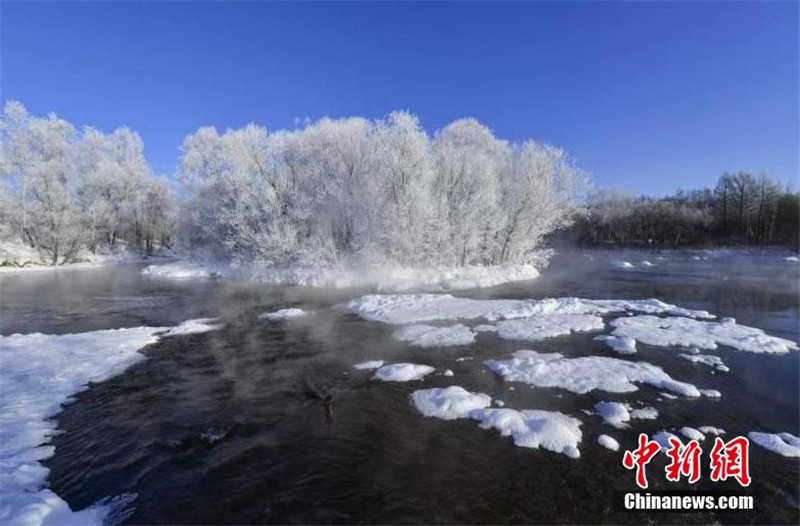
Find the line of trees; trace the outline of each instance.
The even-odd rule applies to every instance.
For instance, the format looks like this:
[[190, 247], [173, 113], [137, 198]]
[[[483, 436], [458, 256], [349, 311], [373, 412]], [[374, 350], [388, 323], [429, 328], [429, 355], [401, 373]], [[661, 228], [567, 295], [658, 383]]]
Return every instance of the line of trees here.
[[52, 265], [74, 262], [85, 251], [97, 252], [99, 248], [113, 250], [120, 240], [147, 253], [152, 253], [157, 244], [166, 245], [173, 227], [175, 207], [166, 179], [154, 176], [144, 157], [142, 141], [137, 134], [126, 128], [120, 128], [107, 135], [90, 127], [78, 131], [68, 122], [52, 114], [45, 117], [31, 116], [19, 102], [9, 102], [4, 105], [0, 121], [0, 234], [0, 240], [20, 241], [37, 251]]
[[589, 198], [586, 213], [579, 218], [569, 235], [580, 244], [586, 246], [613, 246], [664, 247], [718, 245], [786, 245], [797, 247], [800, 242], [800, 194], [778, 184], [767, 175], [754, 176], [746, 171], [734, 174], [726, 173], [719, 178], [715, 187], [686, 192], [682, 191], [664, 198], [636, 197], [618, 191], [604, 190], [593, 193]]
[[463, 266], [525, 261], [534, 257], [546, 235], [571, 223], [587, 180], [560, 149], [531, 141], [514, 145], [495, 137], [490, 130], [472, 118], [455, 121], [429, 138], [414, 115], [396, 111], [383, 120], [372, 121], [360, 118], [322, 119], [299, 130], [270, 132], [256, 124], [219, 134], [214, 128], [202, 128], [183, 141], [180, 180], [186, 198], [180, 238], [191, 247], [204, 249], [218, 258], [266, 262], [278, 265], [296, 264], [391, 263], [412, 266]]

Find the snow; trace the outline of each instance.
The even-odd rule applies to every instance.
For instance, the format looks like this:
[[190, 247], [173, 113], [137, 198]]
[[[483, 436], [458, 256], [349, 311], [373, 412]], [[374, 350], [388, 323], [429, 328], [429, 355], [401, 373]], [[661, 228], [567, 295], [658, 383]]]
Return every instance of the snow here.
[[652, 262], [645, 260], [641, 262], [641, 264], [642, 266], [651, 267], [655, 266]]
[[143, 259], [136, 253], [129, 252], [123, 243], [119, 243], [118, 253], [96, 254], [86, 251], [82, 251], [78, 258], [78, 262], [53, 266], [41, 256], [38, 251], [23, 243], [17, 241], [5, 240], [0, 243], [0, 274], [12, 274], [28, 272], [75, 270], [86, 269], [92, 269], [108, 265], [138, 261]]
[[360, 370], [373, 370], [379, 368], [384, 365], [384, 360], [374, 360], [372, 361], [367, 361], [356, 364], [353, 368]]
[[636, 353], [636, 340], [632, 338], [624, 336], [602, 335], [593, 338], [598, 341], [604, 341], [607, 346], [614, 351], [620, 354], [632, 354]]
[[470, 328], [460, 324], [447, 327], [438, 327], [427, 325], [414, 325], [408, 326], [394, 332], [392, 336], [397, 340], [409, 342], [412, 345], [422, 347], [437, 347], [467, 345], [473, 343], [476, 335]]
[[684, 396], [699, 397], [700, 393], [696, 386], [674, 380], [660, 368], [645, 362], [634, 362], [607, 357], [592, 356], [569, 359], [558, 353], [543, 354], [528, 350], [516, 351], [511, 360], [489, 360], [485, 362], [489, 369], [509, 382], [521, 382], [540, 387], [559, 387], [581, 395], [594, 389], [612, 392], [632, 392], [638, 389], [635, 383], [642, 383], [669, 390]]
[[421, 380], [425, 376], [436, 370], [431, 366], [406, 363], [400, 363], [398, 364], [384, 365], [378, 368], [372, 378], [383, 381], [401, 382]]
[[712, 434], [717, 436], [726, 434], [723, 429], [711, 426], [702, 426], [697, 429], [701, 432], [707, 435]]
[[670, 393], [663, 392], [659, 394], [665, 398], [672, 400], [677, 399], [677, 396], [674, 395]]
[[454, 376], [454, 374], [452, 370], [448, 369], [442, 373], [443, 376], [450, 377]]
[[598, 444], [610, 450], [614, 451], [618, 451], [620, 446], [618, 441], [611, 437], [604, 434], [600, 434], [597, 439]]
[[497, 399], [493, 401], [493, 403], [496, 407], [500, 407], [501, 408], [505, 406], [505, 403], [501, 400]]
[[677, 356], [694, 363], [698, 363], [710, 366], [716, 370], [722, 372], [729, 372], [730, 370], [719, 357], [711, 355], [697, 354], [684, 354], [682, 353]]
[[411, 395], [411, 400], [416, 409], [425, 416], [448, 420], [468, 417], [470, 412], [474, 410], [487, 408], [491, 403], [491, 397], [482, 393], [472, 393], [459, 386], [452, 386], [445, 388], [435, 388], [415, 391]]
[[741, 351], [757, 353], [785, 353], [798, 349], [797, 343], [768, 335], [762, 330], [729, 322], [723, 323], [696, 320], [683, 317], [660, 318], [655, 316], [644, 315], [617, 319], [609, 323], [614, 327], [613, 334], [617, 336], [627, 336], [646, 344], [660, 346], [696, 347], [700, 349], [711, 350], [717, 349], [718, 345], [724, 345]]
[[539, 341], [545, 339], [563, 335], [568, 335], [574, 332], [583, 332], [603, 330], [604, 326], [603, 319], [599, 316], [584, 314], [556, 314], [545, 316], [533, 316], [528, 318], [507, 320], [499, 322], [497, 326], [498, 334], [501, 338], [513, 340]]
[[596, 414], [602, 417], [604, 422], [615, 427], [622, 429], [628, 427], [627, 422], [633, 419], [656, 419], [658, 416], [658, 412], [655, 408], [649, 407], [633, 410], [629, 404], [616, 402], [609, 402], [601, 401], [594, 405]]
[[580, 458], [578, 446], [582, 438], [579, 420], [559, 412], [536, 410], [526, 410], [500, 409], [492, 408], [475, 410], [469, 413], [470, 418], [478, 421], [481, 428], [486, 429], [494, 429], [500, 432], [501, 436], [511, 436], [516, 446], [529, 448], [540, 448], [565, 455], [571, 458]]
[[495, 299], [491, 300], [479, 300], [457, 297], [447, 294], [404, 294], [382, 295], [373, 294], [360, 297], [349, 302], [346, 308], [367, 320], [393, 324], [404, 324], [448, 320], [463, 320], [482, 319], [488, 321], [508, 320], [541, 316], [585, 314], [600, 315], [621, 312], [633, 312], [651, 314], [660, 314], [705, 319], [710, 319], [714, 316], [705, 311], [684, 309], [655, 299], [641, 300], [594, 300], [571, 297], [540, 299], [514, 300]]
[[634, 265], [627, 261], [613, 261], [612, 264], [616, 267], [622, 269], [627, 269], [634, 268]]
[[174, 336], [196, 334], [203, 333], [220, 329], [223, 325], [219, 322], [218, 318], [199, 318], [183, 322], [177, 326], [157, 334], [160, 337], [169, 337]]
[[700, 389], [700, 392], [702, 396], [713, 398], [721, 398], [722, 395], [720, 391], [712, 389]]
[[634, 409], [630, 411], [631, 419], [641, 419], [654, 420], [658, 418], [658, 410], [652, 407], [643, 407], [645, 408]]
[[705, 440], [705, 436], [702, 432], [697, 429], [690, 427], [682, 427], [679, 431], [679, 433], [690, 440], [695, 440], [700, 441]]
[[594, 405], [597, 414], [602, 417], [604, 421], [608, 424], [618, 428], [624, 428], [628, 427], [626, 423], [632, 418], [629, 412], [630, 407], [626, 404], [614, 402], [607, 402], [601, 401]]
[[162, 338], [215, 330], [220, 325], [211, 323], [212, 319], [188, 320], [176, 327], [144, 327], [93, 331], [84, 333], [53, 335], [37, 333], [0, 336], [0, 467], [0, 520], [5, 524], [19, 525], [60, 524], [99, 524], [113, 509], [114, 500], [76, 512], [71, 510], [65, 501], [44, 486], [49, 471], [38, 462], [54, 455], [54, 446], [45, 445], [56, 432], [57, 424], [54, 418], [72, 397], [85, 389], [90, 382], [101, 382], [121, 373], [132, 365], [146, 358], [138, 351]]
[[478, 332], [497, 332], [497, 327], [492, 325], [484, 324], [480, 324], [474, 327], [473, 326], [473, 331]]
[[219, 278], [246, 279], [276, 285], [294, 285], [310, 287], [331, 287], [340, 289], [370, 287], [388, 291], [403, 291], [416, 289], [439, 290], [461, 290], [496, 286], [501, 284], [536, 279], [540, 273], [533, 265], [523, 264], [496, 266], [470, 266], [454, 268], [435, 268], [415, 269], [390, 266], [386, 267], [373, 266], [360, 268], [334, 268], [312, 267], [278, 268], [256, 265], [197, 263], [183, 261], [168, 264], [150, 265], [144, 269], [143, 273], [154, 276], [179, 279], [190, 278]]
[[262, 314], [257, 317], [261, 319], [278, 320], [283, 320], [301, 317], [306, 315], [308, 313], [302, 309], [296, 308], [286, 308], [271, 312]]
[[785, 432], [776, 434], [759, 432], [749, 432], [748, 435], [749, 440], [770, 451], [785, 457], [800, 457], [800, 438], [789, 433]]
[[662, 450], [670, 449], [671, 445], [669, 442], [669, 438], [674, 438], [680, 441], [680, 438], [676, 435], [672, 433], [665, 431], [660, 431], [652, 436], [652, 440], [656, 442], [661, 446]]
[[799, 258], [796, 256], [789, 256], [784, 258], [784, 261], [791, 262], [800, 262], [800, 258]]

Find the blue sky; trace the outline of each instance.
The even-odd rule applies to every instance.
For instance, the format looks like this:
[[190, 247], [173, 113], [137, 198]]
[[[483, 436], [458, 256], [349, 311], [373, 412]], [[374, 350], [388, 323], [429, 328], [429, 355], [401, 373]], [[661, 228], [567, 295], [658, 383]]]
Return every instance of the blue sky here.
[[0, 99], [20, 100], [36, 115], [52, 111], [78, 125], [91, 125], [107, 131], [125, 124], [143, 135], [148, 159], [158, 173], [173, 174], [183, 137], [200, 126], [237, 127], [254, 121], [271, 129], [295, 127], [296, 119], [351, 116], [380, 117], [397, 108], [415, 112], [430, 133], [458, 117], [475, 116], [503, 138], [516, 141], [533, 138], [566, 148], [598, 185], [625, 188], [638, 193], [660, 194], [713, 183], [724, 170], [766, 171], [798, 188], [800, 65], [797, 2], [592, 2], [421, 3], [135, 2], [3, 2], [0, 6]]

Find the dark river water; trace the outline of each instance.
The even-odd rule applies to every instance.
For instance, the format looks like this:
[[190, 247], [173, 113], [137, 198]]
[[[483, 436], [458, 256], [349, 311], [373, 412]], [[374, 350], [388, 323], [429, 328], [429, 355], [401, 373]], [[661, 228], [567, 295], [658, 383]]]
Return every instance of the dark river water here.
[[[640, 345], [633, 359], [655, 363], [679, 380], [722, 391], [722, 399], [659, 400], [659, 391], [644, 385], [636, 393], [614, 394], [595, 391], [579, 396], [563, 390], [505, 384], [481, 365], [486, 358], [506, 358], [518, 348], [561, 352], [569, 357], [608, 353], [591, 332], [534, 343], [506, 341], [484, 332], [471, 347], [418, 350], [391, 338], [392, 326], [362, 320], [341, 308], [342, 303], [362, 292], [269, 287], [250, 283], [201, 280], [176, 280], [146, 276], [136, 265], [97, 269], [0, 275], [0, 333], [61, 333], [143, 325], [168, 326], [196, 317], [219, 316], [226, 325], [218, 331], [165, 339], [143, 350], [149, 359], [106, 382], [90, 386], [60, 413], [55, 455], [43, 463], [50, 469], [49, 486], [77, 510], [110, 495], [137, 494], [127, 524], [335, 524], [688, 523], [799, 523], [800, 459], [782, 457], [752, 445], [750, 456], [756, 512], [672, 514], [624, 513], [611, 508], [615, 492], [635, 489], [634, 474], [621, 466], [622, 450], [614, 453], [597, 445], [596, 436], [605, 432], [619, 439], [623, 450], [633, 448], [638, 433], [710, 425], [725, 428], [728, 438], [755, 431], [799, 433], [800, 354], [758, 355], [721, 348], [717, 351], [732, 372], [712, 375], [708, 367], [679, 359], [673, 350]], [[628, 299], [656, 298], [688, 308], [703, 309], [787, 339], [798, 341], [798, 266], [773, 253], [698, 256], [682, 253], [592, 253], [562, 253], [537, 280], [489, 289], [455, 292], [461, 296], [488, 298], [537, 298], [561, 296]], [[579, 460], [546, 451], [516, 447], [511, 440], [466, 420], [446, 421], [422, 417], [408, 402], [415, 389], [456, 385], [501, 399], [511, 408], [559, 410], [583, 421]], [[431, 374], [424, 382], [382, 383], [370, 380], [371, 372], [353, 370], [354, 363], [375, 359], [421, 363], [455, 371], [454, 378]], [[636, 420], [631, 429], [619, 431], [582, 412], [600, 401], [644, 401], [660, 410], [658, 421]], [[665, 482], [663, 454], [649, 465], [651, 489], [688, 489], [688, 484]], [[291, 306], [315, 312], [308, 317], [278, 322], [256, 318], [260, 313]], [[736, 483], [713, 483], [704, 478], [693, 487], [701, 489], [737, 489]], [[639, 262], [647, 258], [657, 266], [620, 269], [611, 260]], [[333, 418], [327, 418], [323, 397], [334, 397]], [[475, 360], [456, 362], [459, 356], [472, 356]]]

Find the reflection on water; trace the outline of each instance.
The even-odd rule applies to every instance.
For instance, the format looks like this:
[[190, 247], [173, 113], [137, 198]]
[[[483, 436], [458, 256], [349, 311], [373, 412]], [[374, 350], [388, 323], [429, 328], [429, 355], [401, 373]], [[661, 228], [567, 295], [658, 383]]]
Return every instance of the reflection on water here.
[[[675, 351], [641, 345], [635, 358], [661, 365], [672, 377], [723, 392], [723, 399], [659, 400], [659, 392], [647, 386], [626, 395], [593, 392], [579, 397], [558, 389], [539, 389], [505, 384], [481, 366], [483, 359], [507, 357], [514, 349], [531, 348], [574, 356], [608, 353], [590, 333], [531, 344], [504, 340], [483, 332], [475, 345], [458, 349], [414, 349], [391, 339], [391, 327], [363, 321], [337, 307], [352, 296], [352, 292], [270, 288], [243, 283], [168, 280], [142, 276], [136, 266], [123, 268], [0, 276], [0, 332], [74, 332], [122, 326], [171, 325], [193, 317], [222, 316], [227, 326], [218, 332], [166, 339], [147, 349], [149, 360], [85, 392], [58, 417], [64, 433], [53, 438], [57, 454], [46, 462], [52, 488], [77, 509], [108, 495], [136, 492], [135, 510], [126, 523], [620, 523], [798, 523], [799, 462], [752, 447], [750, 460], [758, 513], [662, 515], [621, 514], [611, 510], [613, 492], [633, 489], [633, 475], [621, 467], [621, 452], [613, 453], [595, 444], [598, 433], [614, 435], [625, 449], [633, 446], [637, 433], [711, 424], [726, 429], [729, 436], [757, 430], [798, 432], [798, 355], [762, 356], [721, 349], [716, 352], [733, 371], [712, 375], [709, 368], [676, 358]], [[681, 253], [586, 253], [560, 255], [538, 280], [486, 290], [457, 292], [464, 296], [517, 298], [559, 296], [633, 299], [654, 297], [686, 307], [706, 310], [796, 341], [798, 337], [798, 267], [774, 255], [696, 259]], [[467, 422], [424, 419], [408, 404], [408, 394], [420, 387], [458, 385], [502, 399], [508, 407], [559, 410], [583, 420], [581, 459], [513, 446], [511, 440]], [[434, 373], [422, 383], [384, 384], [369, 381], [370, 372], [353, 370], [354, 363], [377, 358], [426, 364], [455, 371], [452, 379]], [[636, 421], [633, 429], [618, 431], [581, 412], [599, 401], [641, 401], [660, 409], [659, 421]], [[314, 312], [308, 317], [276, 322], [257, 319], [258, 314], [289, 305]], [[664, 490], [663, 458], [650, 464], [652, 487]], [[702, 480], [699, 489], [720, 489], [728, 486]], [[634, 263], [633, 269], [616, 268], [615, 259]], [[475, 360], [455, 362], [462, 355]]]

